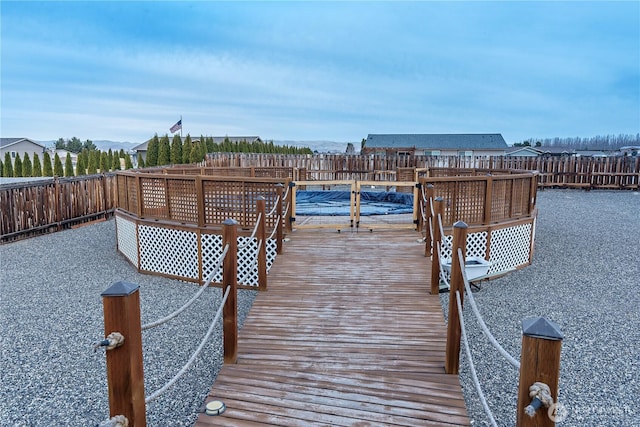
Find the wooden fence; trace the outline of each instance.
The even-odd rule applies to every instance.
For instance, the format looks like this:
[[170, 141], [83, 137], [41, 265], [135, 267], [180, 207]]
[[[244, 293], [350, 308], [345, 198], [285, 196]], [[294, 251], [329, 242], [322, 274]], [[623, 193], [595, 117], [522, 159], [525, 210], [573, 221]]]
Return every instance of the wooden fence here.
[[1, 242], [6, 242], [48, 232], [52, 230], [59, 230], [71, 227], [77, 224], [111, 216], [115, 207], [116, 193], [116, 179], [114, 174], [100, 174], [87, 176], [63, 178], [55, 178], [35, 182], [7, 184], [0, 187], [0, 226]]
[[300, 175], [294, 179], [308, 180], [351, 179], [374, 180], [386, 180], [391, 175], [396, 175], [403, 169], [430, 169], [434, 168], [469, 169], [490, 169], [494, 171], [503, 170], [526, 170], [539, 172], [539, 186], [548, 187], [597, 189], [640, 189], [640, 157], [616, 157], [598, 158], [569, 156], [565, 157], [525, 157], [491, 156], [462, 157], [454, 156], [396, 156], [331, 154], [310, 156], [306, 155], [254, 154], [240, 153], [214, 153], [208, 155], [205, 165], [215, 167], [287, 167], [306, 171], [306, 176]]

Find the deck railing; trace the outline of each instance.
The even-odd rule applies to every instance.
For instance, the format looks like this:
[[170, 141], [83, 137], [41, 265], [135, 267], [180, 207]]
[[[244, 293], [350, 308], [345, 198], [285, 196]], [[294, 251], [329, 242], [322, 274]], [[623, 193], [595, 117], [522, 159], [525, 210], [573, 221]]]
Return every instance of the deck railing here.
[[116, 179], [113, 173], [75, 177], [60, 178], [56, 177], [51, 179], [25, 183], [6, 184], [0, 187], [0, 232], [2, 242], [14, 240], [47, 232], [52, 229], [57, 230], [65, 229], [74, 225], [110, 216], [113, 212], [116, 204]]

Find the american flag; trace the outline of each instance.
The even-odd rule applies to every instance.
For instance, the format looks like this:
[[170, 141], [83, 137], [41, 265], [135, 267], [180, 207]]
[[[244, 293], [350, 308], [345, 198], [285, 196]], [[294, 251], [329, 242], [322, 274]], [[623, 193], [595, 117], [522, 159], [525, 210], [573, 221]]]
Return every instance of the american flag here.
[[182, 120], [180, 119], [179, 121], [170, 128], [170, 132], [173, 133], [177, 132], [177, 131], [182, 129]]

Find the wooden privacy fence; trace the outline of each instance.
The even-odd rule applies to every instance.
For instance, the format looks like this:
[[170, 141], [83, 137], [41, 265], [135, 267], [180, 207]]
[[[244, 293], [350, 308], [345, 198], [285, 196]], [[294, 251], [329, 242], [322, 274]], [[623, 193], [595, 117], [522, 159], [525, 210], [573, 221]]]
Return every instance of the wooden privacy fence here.
[[0, 186], [0, 228], [2, 243], [54, 230], [64, 229], [80, 223], [90, 221], [111, 215], [115, 207], [116, 195], [116, 179], [114, 173], [75, 177], [60, 178], [56, 177], [49, 180], [4, 185]]
[[[305, 180], [351, 179], [374, 180], [389, 180], [389, 175], [398, 174], [400, 169], [429, 169], [436, 168], [467, 169], [492, 169], [496, 174], [498, 170], [526, 170], [539, 172], [539, 186], [546, 187], [601, 189], [640, 189], [640, 157], [611, 157], [601, 158], [568, 156], [556, 157], [466, 156], [427, 156], [405, 155], [399, 156], [335, 154], [309, 155], [254, 154], [240, 153], [213, 153], [207, 155], [206, 166], [219, 167], [288, 167], [306, 171], [306, 175], [299, 175], [294, 179]], [[400, 181], [407, 179], [398, 177]]]

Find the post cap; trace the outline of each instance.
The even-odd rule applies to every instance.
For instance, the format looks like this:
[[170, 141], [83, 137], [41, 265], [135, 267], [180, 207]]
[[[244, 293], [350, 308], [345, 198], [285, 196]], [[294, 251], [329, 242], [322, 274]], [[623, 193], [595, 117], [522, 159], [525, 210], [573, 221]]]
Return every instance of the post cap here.
[[430, 183], [425, 186], [428, 188], [434, 188], [433, 184]]
[[433, 200], [440, 202], [444, 200], [442, 196], [438, 196]]
[[522, 329], [523, 335], [531, 337], [540, 338], [551, 340], [562, 340], [564, 337], [560, 329], [559, 325], [554, 322], [543, 317], [539, 317], [535, 318], [527, 318], [522, 320]]
[[255, 199], [257, 200], [260, 201], [264, 201], [267, 199], [263, 196], [259, 196]]
[[111, 286], [101, 293], [101, 296], [126, 296], [131, 294], [135, 292], [139, 289], [139, 285], [132, 283], [123, 281], [119, 281], [112, 284]]
[[460, 220], [453, 224], [454, 229], [455, 228], [468, 228], [467, 224], [463, 221]]
[[239, 224], [238, 223], [235, 219], [231, 218], [227, 218], [223, 223], [223, 225], [227, 225], [231, 226]]

